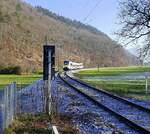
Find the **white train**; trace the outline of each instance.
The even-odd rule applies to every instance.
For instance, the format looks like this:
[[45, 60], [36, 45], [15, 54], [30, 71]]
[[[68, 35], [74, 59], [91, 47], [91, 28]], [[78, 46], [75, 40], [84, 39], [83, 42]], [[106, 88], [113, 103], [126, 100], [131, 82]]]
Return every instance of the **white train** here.
[[63, 68], [65, 71], [69, 70], [82, 69], [84, 67], [83, 64], [84, 63], [78, 63], [70, 61], [64, 61], [64, 65]]

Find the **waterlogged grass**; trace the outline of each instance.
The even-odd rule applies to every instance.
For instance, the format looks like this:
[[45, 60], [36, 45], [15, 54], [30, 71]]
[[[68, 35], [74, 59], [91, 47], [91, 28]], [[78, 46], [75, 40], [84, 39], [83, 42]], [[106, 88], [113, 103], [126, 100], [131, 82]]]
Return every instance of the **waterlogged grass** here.
[[37, 80], [42, 78], [42, 75], [33, 74], [31, 75], [0, 75], [0, 89], [4, 88], [5, 86], [13, 82], [16, 82], [18, 87], [23, 86], [29, 85], [30, 84]]
[[86, 70], [80, 71], [74, 75], [80, 78], [84, 77], [85, 76], [114, 76], [121, 75], [127, 73], [133, 73], [146, 72], [150, 72], [150, 66], [148, 67], [113, 67], [99, 68], [99, 71], [98, 69], [92, 70]]
[[[96, 87], [119, 95], [122, 96], [134, 98], [141, 100], [145, 100], [150, 101], [150, 80], [148, 80], [148, 94], [146, 94], [145, 87], [145, 80], [108, 80], [100, 80], [96, 81], [91, 80], [91, 82], [89, 79], [87, 80], [84, 79], [86, 82]], [[100, 68], [98, 72], [98, 70], [89, 70], [81, 71], [75, 74], [75, 75], [81, 79], [85, 77], [91, 77], [100, 76], [98, 77], [105, 76], [116, 76], [123, 75], [129, 73], [135, 73], [146, 72], [150, 72], [150, 67], [117, 67], [115, 68]]]
[[[123, 81], [119, 82], [121, 81], [94, 81], [96, 82], [90, 81], [85, 81], [88, 83], [100, 89], [103, 89], [112, 93], [118, 94], [118, 95], [122, 96], [135, 98], [137, 99], [150, 101], [150, 90], [147, 95], [145, 89], [145, 84], [142, 82], [137, 81], [131, 82]], [[148, 89], [150, 89], [150, 84], [148, 85]], [[148, 82], [150, 83], [150, 81]]]

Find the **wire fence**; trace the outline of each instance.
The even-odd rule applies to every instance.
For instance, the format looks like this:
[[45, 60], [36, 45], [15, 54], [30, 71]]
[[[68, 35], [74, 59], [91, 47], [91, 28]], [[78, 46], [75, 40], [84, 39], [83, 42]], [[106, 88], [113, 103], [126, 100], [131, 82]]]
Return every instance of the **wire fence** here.
[[44, 91], [44, 84], [43, 80], [39, 80], [30, 85], [18, 91], [17, 96], [17, 115], [28, 114], [34, 114], [43, 113], [44, 111], [45, 100]]
[[2, 127], [1, 129], [3, 130], [9, 126], [9, 123], [10, 125], [15, 117], [16, 113], [16, 99], [17, 101], [16, 96], [17, 98], [16, 93], [16, 89], [17, 91], [16, 87], [16, 83], [13, 83], [11, 84], [6, 87], [5, 87], [3, 95], [2, 103], [1, 107], [2, 113], [1, 111], [2, 115]]
[[43, 113], [44, 111], [45, 100], [44, 95], [44, 90], [43, 86], [44, 86], [43, 80], [39, 80], [30, 85], [21, 89], [17, 89], [17, 87], [16, 83], [13, 83], [4, 88], [4, 90], [2, 90], [0, 94], [1, 98], [0, 103], [1, 105], [0, 110], [0, 133], [2, 133], [6, 127], [7, 128], [8, 128], [10, 124], [11, 124], [15, 117], [25, 114], [36, 114]]
[[[12, 125], [13, 120], [17, 117], [19, 117], [23, 115], [37, 115], [43, 113], [45, 113], [45, 103], [46, 97], [45, 99], [45, 94], [44, 90], [45, 90], [44, 86], [44, 82], [43, 80], [39, 80], [37, 81], [36, 81], [32, 84], [28, 86], [21, 89], [19, 88], [18, 90], [16, 83], [13, 83], [4, 88], [5, 89], [0, 92], [0, 128], [0, 133], [3, 133], [6, 127], [7, 129], [11, 123]], [[58, 134], [58, 132], [55, 126], [52, 126], [52, 133], [57, 134]], [[53, 106], [53, 109], [55, 109], [55, 106]]]

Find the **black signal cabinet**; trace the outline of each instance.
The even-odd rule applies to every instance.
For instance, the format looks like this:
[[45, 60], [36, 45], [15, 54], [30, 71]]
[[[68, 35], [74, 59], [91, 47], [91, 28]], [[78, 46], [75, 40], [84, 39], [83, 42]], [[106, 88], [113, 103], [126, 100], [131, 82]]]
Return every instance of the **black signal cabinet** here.
[[44, 45], [43, 48], [43, 55], [44, 53], [43, 58], [43, 80], [49, 80], [54, 78], [55, 76], [55, 46], [53, 45]]

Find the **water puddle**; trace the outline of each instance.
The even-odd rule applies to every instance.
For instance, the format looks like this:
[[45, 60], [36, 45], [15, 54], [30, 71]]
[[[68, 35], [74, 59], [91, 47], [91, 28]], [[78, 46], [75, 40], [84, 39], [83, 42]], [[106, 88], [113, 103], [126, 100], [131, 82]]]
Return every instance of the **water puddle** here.
[[86, 76], [82, 78], [83, 80], [96, 81], [102, 81], [100, 80], [105, 81], [108, 80], [106, 81], [117, 80], [144, 80], [146, 76], [150, 79], [150, 72], [143, 72], [141, 73], [127, 73], [122, 75], [114, 76]]

